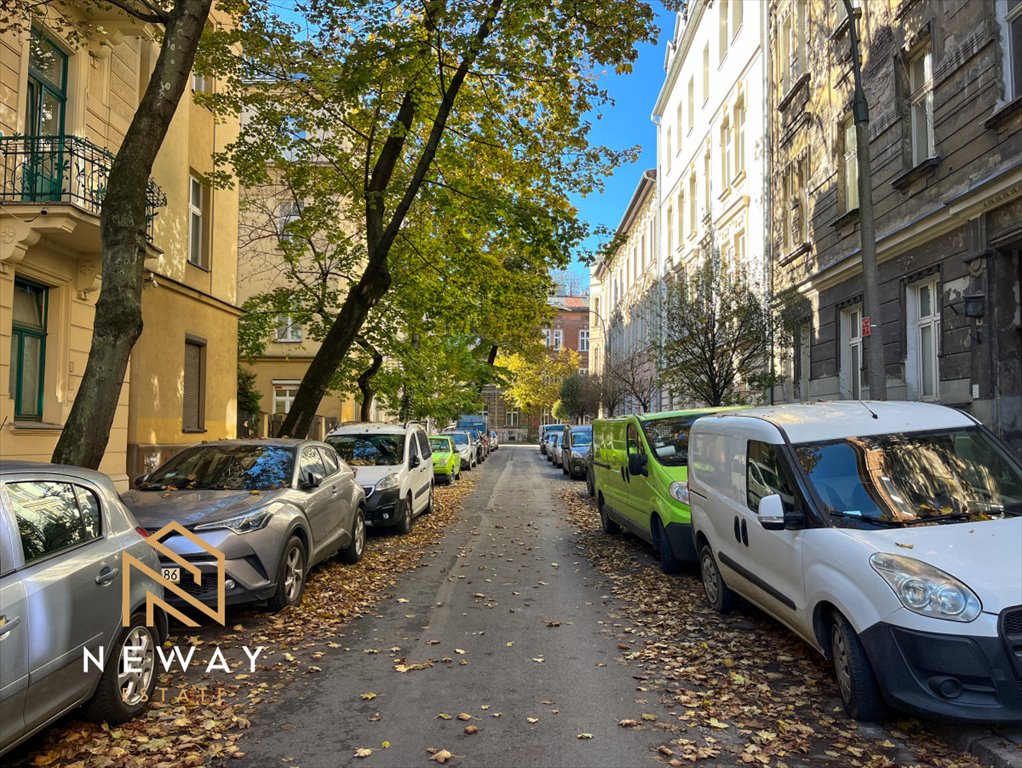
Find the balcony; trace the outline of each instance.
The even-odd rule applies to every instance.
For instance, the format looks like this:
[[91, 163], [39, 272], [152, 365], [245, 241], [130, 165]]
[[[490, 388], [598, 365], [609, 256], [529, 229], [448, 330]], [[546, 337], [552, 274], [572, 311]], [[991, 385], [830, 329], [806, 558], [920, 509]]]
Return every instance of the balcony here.
[[[20, 218], [18, 207], [33, 221], [41, 214], [48, 217], [47, 222], [39, 221], [34, 228], [41, 229], [73, 249], [99, 252], [99, 217], [114, 156], [111, 152], [77, 136], [69, 135], [48, 136], [0, 136], [0, 204]], [[151, 178], [146, 191], [146, 241], [152, 247], [154, 220], [160, 207], [166, 205], [166, 196]], [[86, 231], [80, 231], [83, 223]]]

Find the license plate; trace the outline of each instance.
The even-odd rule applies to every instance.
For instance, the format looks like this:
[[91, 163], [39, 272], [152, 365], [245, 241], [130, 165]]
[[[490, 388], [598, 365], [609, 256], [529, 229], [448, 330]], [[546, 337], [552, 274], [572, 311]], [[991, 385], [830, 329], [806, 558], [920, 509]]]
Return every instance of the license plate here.
[[181, 569], [178, 567], [163, 567], [161, 570], [161, 576], [164, 581], [171, 583], [179, 584], [181, 580]]

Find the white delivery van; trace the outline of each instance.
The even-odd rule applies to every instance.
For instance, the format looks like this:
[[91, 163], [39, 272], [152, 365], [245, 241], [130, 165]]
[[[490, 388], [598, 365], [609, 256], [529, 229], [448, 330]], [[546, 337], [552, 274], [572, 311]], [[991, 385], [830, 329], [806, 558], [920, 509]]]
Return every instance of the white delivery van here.
[[971, 417], [951, 408], [925, 403], [844, 401], [751, 409], [701, 417], [691, 428], [688, 478], [693, 529], [706, 597], [717, 610], [727, 611], [739, 595], [775, 617], [833, 661], [843, 702], [850, 716], [867, 720], [881, 718], [888, 704], [905, 711], [971, 720], [1022, 721], [1022, 465], [991, 433]]

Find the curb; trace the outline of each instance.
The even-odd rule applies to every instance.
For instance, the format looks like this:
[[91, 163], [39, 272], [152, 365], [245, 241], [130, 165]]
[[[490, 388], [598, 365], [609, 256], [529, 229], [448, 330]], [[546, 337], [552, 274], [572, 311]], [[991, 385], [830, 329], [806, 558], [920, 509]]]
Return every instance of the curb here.
[[1018, 768], [1022, 763], [1022, 727], [1013, 726], [998, 733], [985, 728], [967, 728], [953, 734], [944, 733], [947, 740], [957, 748], [975, 756], [988, 768]]

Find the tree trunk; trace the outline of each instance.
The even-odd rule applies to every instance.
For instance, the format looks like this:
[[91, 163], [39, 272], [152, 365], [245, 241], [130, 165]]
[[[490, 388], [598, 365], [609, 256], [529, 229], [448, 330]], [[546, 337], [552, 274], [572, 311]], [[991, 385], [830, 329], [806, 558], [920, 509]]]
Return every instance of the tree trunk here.
[[90, 353], [75, 400], [52, 456], [54, 462], [97, 469], [105, 452], [132, 348], [142, 332], [141, 300], [146, 240], [146, 195], [151, 169], [190, 77], [195, 54], [213, 0], [178, 0], [167, 18], [162, 46], [151, 78], [111, 168], [101, 210], [100, 227], [103, 256], [102, 285], [96, 307]]
[[[861, 81], [861, 59], [856, 21], [850, 0], [843, 0], [848, 15], [854, 86], [853, 112], [856, 128], [860, 235], [861, 255], [863, 274], [863, 292], [864, 316], [870, 318], [871, 332], [867, 346], [868, 362], [868, 382], [870, 399], [887, 400], [886, 379], [883, 346], [883, 330], [880, 323], [879, 284], [876, 256], [876, 239], [875, 220], [872, 196], [872, 177], [868, 127], [869, 121], [868, 104]], [[853, 375], [861, 375], [856, 370]]]
[[371, 420], [371, 413], [375, 392], [372, 383], [372, 379], [381, 368], [384, 360], [383, 354], [368, 345], [360, 342], [364, 348], [372, 353], [372, 361], [370, 367], [359, 375], [357, 382], [358, 387], [362, 395], [362, 400], [360, 410], [360, 420], [366, 422]]

